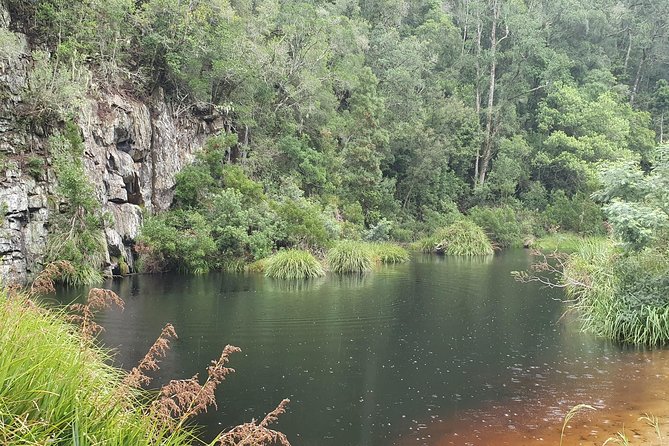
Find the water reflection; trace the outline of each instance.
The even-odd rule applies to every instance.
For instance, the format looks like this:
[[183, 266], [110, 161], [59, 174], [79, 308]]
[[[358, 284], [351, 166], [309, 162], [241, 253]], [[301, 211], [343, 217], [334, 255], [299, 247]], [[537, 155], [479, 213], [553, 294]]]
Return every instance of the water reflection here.
[[[243, 352], [231, 360], [237, 372], [224, 383], [219, 412], [210, 412], [200, 419], [211, 437], [227, 426], [263, 416], [285, 396], [292, 400], [290, 409], [277, 426], [298, 446], [496, 444], [486, 432], [520, 431], [533, 438], [545, 425], [554, 426], [570, 403], [593, 402], [585, 397], [600, 395], [599, 407], [610, 407], [604, 395], [623, 394], [634, 375], [623, 370], [632, 353], [585, 336], [557, 322], [563, 310], [558, 292], [515, 283], [508, 272], [528, 267], [528, 254], [521, 250], [499, 254], [493, 259], [462, 259], [417, 255], [411, 263], [381, 268], [368, 275], [334, 276], [302, 283], [275, 281], [257, 274], [237, 275], [215, 274], [203, 277], [163, 276], [135, 277], [110, 284], [128, 302], [124, 313], [109, 312], [102, 315], [104, 343], [117, 349], [116, 363], [131, 368], [144, 354], [166, 321], [174, 324], [180, 336], [163, 364], [155, 385], [203, 372], [210, 359], [217, 357], [226, 343], [242, 346]], [[660, 374], [639, 363], [648, 375]]]

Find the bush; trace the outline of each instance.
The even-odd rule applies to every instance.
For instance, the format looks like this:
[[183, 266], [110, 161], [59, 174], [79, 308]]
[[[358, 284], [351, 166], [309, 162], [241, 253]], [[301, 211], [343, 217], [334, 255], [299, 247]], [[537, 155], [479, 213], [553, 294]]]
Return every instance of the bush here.
[[523, 237], [529, 234], [523, 234], [521, 226], [516, 216], [516, 212], [511, 206], [493, 207], [477, 207], [471, 209], [469, 215], [473, 222], [480, 226], [497, 246], [502, 247], [519, 247], [523, 245]]
[[338, 243], [328, 251], [327, 258], [328, 264], [331, 271], [342, 274], [351, 273], [365, 273], [371, 271], [374, 264], [375, 254], [368, 244], [354, 241], [343, 241]]
[[43, 51], [33, 52], [34, 68], [28, 73], [28, 86], [25, 97], [25, 107], [22, 112], [31, 119], [36, 121], [52, 123], [65, 119], [72, 119], [76, 116], [84, 102], [91, 76], [87, 69], [73, 63], [71, 67], [60, 64]]
[[53, 158], [54, 169], [58, 182], [57, 193], [63, 204], [59, 213], [54, 213], [50, 232], [48, 238], [45, 259], [47, 263], [64, 260], [70, 262], [72, 268], [62, 273], [58, 280], [69, 285], [92, 284], [103, 280], [101, 269], [107, 253], [106, 240], [104, 233], [105, 217], [97, 200], [92, 186], [88, 180], [82, 163], [83, 151], [83, 144], [78, 127], [69, 121], [63, 131], [50, 138], [49, 143]]
[[378, 260], [382, 263], [386, 264], [406, 262], [410, 260], [410, 255], [408, 251], [402, 247], [393, 243], [373, 243], [370, 247]]
[[638, 252], [620, 253], [610, 241], [598, 241], [583, 244], [579, 250], [570, 257], [564, 272], [564, 279], [568, 295], [575, 300], [574, 309], [578, 310], [585, 329], [603, 337], [622, 343], [650, 345], [661, 345], [669, 343], [669, 303], [667, 299], [669, 292], [669, 253], [666, 248], [650, 247]]
[[215, 265], [216, 245], [211, 235], [211, 230], [205, 218], [197, 212], [187, 212], [179, 210], [147, 218], [138, 239], [141, 269], [145, 272], [158, 272], [174, 270], [196, 274], [202, 274], [207, 272]]
[[493, 248], [491, 242], [481, 228], [473, 222], [469, 220], [464, 219], [454, 223], [447, 227], [437, 231], [435, 235], [429, 239], [432, 243], [436, 242], [433, 248], [433, 252], [442, 253], [448, 255], [468, 256], [489, 255], [493, 255]]
[[601, 206], [593, 202], [588, 196], [579, 193], [570, 198], [565, 195], [563, 191], [558, 191], [552, 194], [551, 204], [547, 206], [544, 215], [548, 226], [558, 230], [574, 232], [585, 235], [605, 235], [604, 216]]
[[266, 259], [264, 263], [264, 270], [267, 277], [283, 279], [299, 279], [319, 277], [325, 275], [324, 269], [320, 263], [310, 252], [295, 249], [281, 251]]

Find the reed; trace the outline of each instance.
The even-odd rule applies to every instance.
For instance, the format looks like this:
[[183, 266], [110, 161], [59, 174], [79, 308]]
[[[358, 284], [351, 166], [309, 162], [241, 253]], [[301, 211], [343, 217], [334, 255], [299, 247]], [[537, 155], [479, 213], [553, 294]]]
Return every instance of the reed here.
[[265, 260], [265, 276], [280, 279], [303, 279], [325, 276], [325, 272], [320, 262], [308, 251], [293, 249], [280, 251]]
[[406, 249], [393, 243], [386, 242], [372, 243], [370, 247], [374, 254], [380, 262], [386, 264], [403, 263], [410, 260], [410, 254]]
[[375, 253], [368, 243], [353, 241], [342, 241], [329, 250], [327, 255], [327, 259], [330, 270], [336, 273], [343, 274], [361, 274], [371, 271], [375, 263]]

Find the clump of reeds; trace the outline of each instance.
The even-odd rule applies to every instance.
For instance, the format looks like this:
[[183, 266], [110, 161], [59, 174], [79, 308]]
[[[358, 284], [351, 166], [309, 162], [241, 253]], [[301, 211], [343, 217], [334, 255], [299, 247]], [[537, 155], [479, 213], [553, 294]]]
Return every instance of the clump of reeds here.
[[[192, 444], [205, 444], [186, 423], [188, 419], [216, 404], [214, 392], [226, 375], [234, 371], [226, 365], [231, 354], [240, 350], [228, 345], [219, 358], [208, 367], [206, 381], [201, 385], [195, 375], [192, 379], [172, 381], [161, 389], [158, 399], [149, 405], [150, 395], [138, 387], [149, 383], [146, 373], [158, 369], [158, 361], [167, 353], [170, 339], [176, 338], [176, 332], [169, 323], [164, 327], [159, 337], [139, 364], [128, 374], [107, 364], [110, 358], [95, 345], [93, 337], [102, 329], [93, 319], [96, 312], [113, 304], [123, 308], [123, 302], [113, 291], [97, 289], [91, 290], [86, 303], [69, 306], [77, 314], [70, 314], [46, 309], [33, 301], [37, 289], [50, 290], [47, 281], [21, 293], [14, 290], [11, 298], [8, 290], [0, 285], [0, 382], [6, 383], [0, 389], [0, 444], [97, 444], [117, 444], [139, 446], [159, 445], [166, 446], [184, 446]], [[268, 429], [267, 425], [285, 410], [286, 399], [260, 423], [246, 423], [218, 436], [230, 445], [290, 445], [284, 435]], [[81, 329], [74, 332], [69, 322], [76, 322]], [[238, 433], [245, 433], [245, 437], [234, 437]]]
[[375, 263], [375, 254], [370, 245], [362, 242], [352, 241], [343, 241], [338, 243], [328, 251], [327, 260], [330, 270], [334, 272], [342, 274], [353, 273], [365, 273], [371, 271]]
[[387, 264], [402, 263], [410, 260], [410, 255], [408, 251], [402, 247], [393, 243], [388, 242], [371, 243], [370, 247], [374, 254], [381, 263]]
[[286, 250], [280, 251], [265, 260], [265, 275], [268, 277], [283, 279], [299, 279], [320, 277], [326, 274], [320, 262], [308, 251], [294, 249]]
[[[106, 444], [112, 439], [117, 444], [144, 446], [159, 444], [170, 446], [190, 444], [191, 432], [171, 432], [159, 426], [145, 414], [135, 394], [116, 392], [123, 375], [121, 371], [108, 365], [108, 355], [83, 338], [81, 333], [73, 332], [71, 325], [64, 320], [64, 314], [46, 310], [35, 304], [26, 305], [26, 296], [7, 299], [0, 289], [0, 382], [4, 383], [0, 389], [0, 444]], [[87, 350], [82, 354], [82, 344]]]
[[267, 258], [263, 258], [246, 265], [246, 271], [250, 272], [263, 273], [264, 273], [267, 265]]
[[461, 219], [450, 225], [437, 231], [434, 236], [428, 239], [428, 243], [434, 243], [432, 250], [433, 252], [456, 256], [472, 256], [493, 255], [493, 247], [488, 237], [482, 229], [472, 221], [465, 219]]

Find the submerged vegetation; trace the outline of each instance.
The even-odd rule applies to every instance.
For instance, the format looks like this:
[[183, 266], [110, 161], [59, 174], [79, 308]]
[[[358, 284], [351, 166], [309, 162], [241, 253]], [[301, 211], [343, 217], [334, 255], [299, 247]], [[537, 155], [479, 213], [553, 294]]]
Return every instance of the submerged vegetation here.
[[326, 274], [321, 264], [310, 252], [296, 249], [282, 250], [266, 259], [264, 263], [264, 273], [268, 277], [283, 279], [296, 279], [320, 277]]

